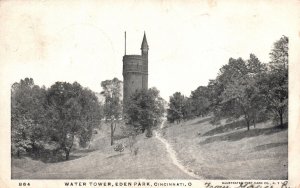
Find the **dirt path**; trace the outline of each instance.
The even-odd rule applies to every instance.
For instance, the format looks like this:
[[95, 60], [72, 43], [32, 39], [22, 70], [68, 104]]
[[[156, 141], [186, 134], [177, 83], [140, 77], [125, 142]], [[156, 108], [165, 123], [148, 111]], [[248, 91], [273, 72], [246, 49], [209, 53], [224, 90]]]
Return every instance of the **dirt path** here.
[[[166, 150], [170, 157], [174, 165], [178, 167], [181, 171], [190, 176], [197, 179], [203, 179], [203, 178], [197, 175], [192, 171], [188, 169], [180, 163], [176, 155], [176, 153], [174, 149], [172, 147], [168, 142], [166, 139], [164, 139], [158, 131], [154, 131], [155, 137], [156, 138], [161, 142], [163, 143], [166, 149]], [[161, 129], [164, 127], [164, 123], [165, 121], [164, 119], [160, 126], [160, 130]]]

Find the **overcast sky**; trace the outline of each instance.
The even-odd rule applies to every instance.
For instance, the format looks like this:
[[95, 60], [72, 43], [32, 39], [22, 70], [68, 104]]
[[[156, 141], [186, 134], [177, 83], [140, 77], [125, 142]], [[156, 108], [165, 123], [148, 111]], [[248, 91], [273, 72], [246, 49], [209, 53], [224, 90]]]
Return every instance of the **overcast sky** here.
[[155, 86], [161, 91], [161, 95], [167, 100], [177, 90], [189, 97], [191, 91], [202, 85], [207, 85], [209, 79], [214, 79], [222, 65], [227, 64], [229, 57], [249, 59], [249, 53], [253, 53], [263, 62], [269, 62], [269, 54], [274, 42], [283, 35], [290, 36], [292, 31], [298, 31], [299, 23], [290, 19], [298, 16], [299, 1], [282, 2], [278, 1], [209, 1], [153, 1], [28, 1], [24, 2], [18, 1], [0, 2], [0, 26], [0, 55], [2, 75], [10, 84], [26, 77], [32, 77], [36, 84], [49, 87], [57, 81], [77, 82], [97, 92], [101, 91], [101, 81], [115, 77], [123, 80], [122, 71], [122, 58], [124, 54], [124, 31], [127, 31], [127, 54], [139, 54], [144, 30], [146, 32], [149, 48], [149, 87]]

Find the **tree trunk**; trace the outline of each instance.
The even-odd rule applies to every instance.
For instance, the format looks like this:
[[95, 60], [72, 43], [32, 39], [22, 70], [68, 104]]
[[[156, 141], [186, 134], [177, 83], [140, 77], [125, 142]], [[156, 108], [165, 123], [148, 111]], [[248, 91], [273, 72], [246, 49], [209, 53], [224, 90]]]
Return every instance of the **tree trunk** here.
[[254, 111], [253, 120], [253, 125], [255, 129], [256, 127], [256, 117], [257, 115]]
[[251, 130], [250, 129], [250, 120], [246, 119], [247, 127], [247, 131]]
[[70, 154], [69, 150], [65, 150], [66, 156], [66, 158], [64, 159], [69, 160], [69, 152]]
[[34, 140], [33, 142], [32, 140], [32, 153], [34, 156], [35, 157], [40, 157], [39, 149], [37, 147]]
[[280, 127], [283, 127], [283, 113], [280, 113]]
[[114, 135], [114, 131], [113, 122], [111, 122], [111, 147], [114, 143], [113, 137]]
[[68, 146], [67, 148], [65, 144], [64, 148], [66, 155], [66, 160], [69, 160], [69, 156], [71, 149], [73, 145], [74, 139], [74, 135], [73, 133], [72, 138], [71, 144], [68, 149]]

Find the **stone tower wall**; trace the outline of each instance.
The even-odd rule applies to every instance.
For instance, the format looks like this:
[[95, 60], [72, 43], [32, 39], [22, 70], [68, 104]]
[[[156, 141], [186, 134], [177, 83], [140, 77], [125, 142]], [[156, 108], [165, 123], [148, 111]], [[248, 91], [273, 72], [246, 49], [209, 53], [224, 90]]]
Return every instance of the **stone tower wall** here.
[[145, 59], [143, 56], [139, 55], [125, 55], [123, 58], [123, 75], [124, 81], [123, 79], [124, 88], [123, 86], [124, 99], [124, 103], [126, 106], [127, 101], [132, 94], [134, 94], [137, 90], [146, 89], [147, 89], [147, 71], [146, 66]]

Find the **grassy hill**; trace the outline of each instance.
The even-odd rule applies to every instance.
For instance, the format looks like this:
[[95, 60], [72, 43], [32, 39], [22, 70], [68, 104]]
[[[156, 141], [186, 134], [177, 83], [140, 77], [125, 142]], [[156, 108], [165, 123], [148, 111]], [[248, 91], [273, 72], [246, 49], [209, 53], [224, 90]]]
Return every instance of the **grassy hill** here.
[[[19, 159], [13, 159], [12, 164], [12, 178], [37, 179], [117, 179], [186, 179], [190, 179], [192, 178], [184, 173], [173, 164], [170, 158], [166, 157], [168, 154], [165, 149], [163, 144], [155, 138], [147, 138], [143, 135], [138, 135], [134, 147], [138, 149], [137, 156], [130, 152], [127, 147], [121, 154], [114, 151], [113, 147], [110, 146], [110, 140], [107, 127], [103, 127], [94, 138], [89, 150], [77, 150], [70, 155], [72, 160], [56, 163], [45, 163], [27, 158]], [[123, 139], [115, 142], [121, 142], [126, 143], [128, 139]]]
[[253, 128], [248, 131], [243, 121], [227, 123], [223, 120], [220, 125], [216, 126], [210, 124], [210, 117], [205, 118], [200, 118], [179, 124], [166, 125], [167, 127], [163, 131], [166, 138], [173, 146], [177, 153], [179, 158], [186, 167], [197, 173], [206, 179], [287, 179], [288, 171], [288, 129], [275, 127], [271, 121], [258, 124]]
[[[256, 128], [249, 131], [248, 132], [243, 124], [236, 122], [227, 123], [223, 120], [221, 125], [216, 126], [209, 123], [210, 117], [200, 118], [178, 124], [165, 124], [163, 129], [157, 131], [161, 138], [159, 140], [155, 135], [151, 138], [147, 138], [143, 135], [138, 135], [134, 147], [137, 148], [137, 154], [131, 153], [128, 147], [121, 154], [114, 151], [110, 145], [109, 130], [108, 126], [103, 125], [93, 139], [88, 149], [74, 150], [71, 155], [71, 160], [55, 163], [46, 163], [28, 158], [12, 159], [12, 178], [41, 179], [142, 179], [194, 179], [191, 173], [196, 174], [198, 178], [211, 179], [287, 179], [287, 157], [288, 153], [287, 144], [287, 129], [280, 129], [273, 126], [271, 122], [259, 123]], [[128, 138], [115, 141], [127, 144]], [[162, 139], [166, 140], [171, 148], [167, 148]], [[120, 130], [117, 130], [117, 134], [120, 134]], [[175, 153], [170, 154], [170, 151]]]

